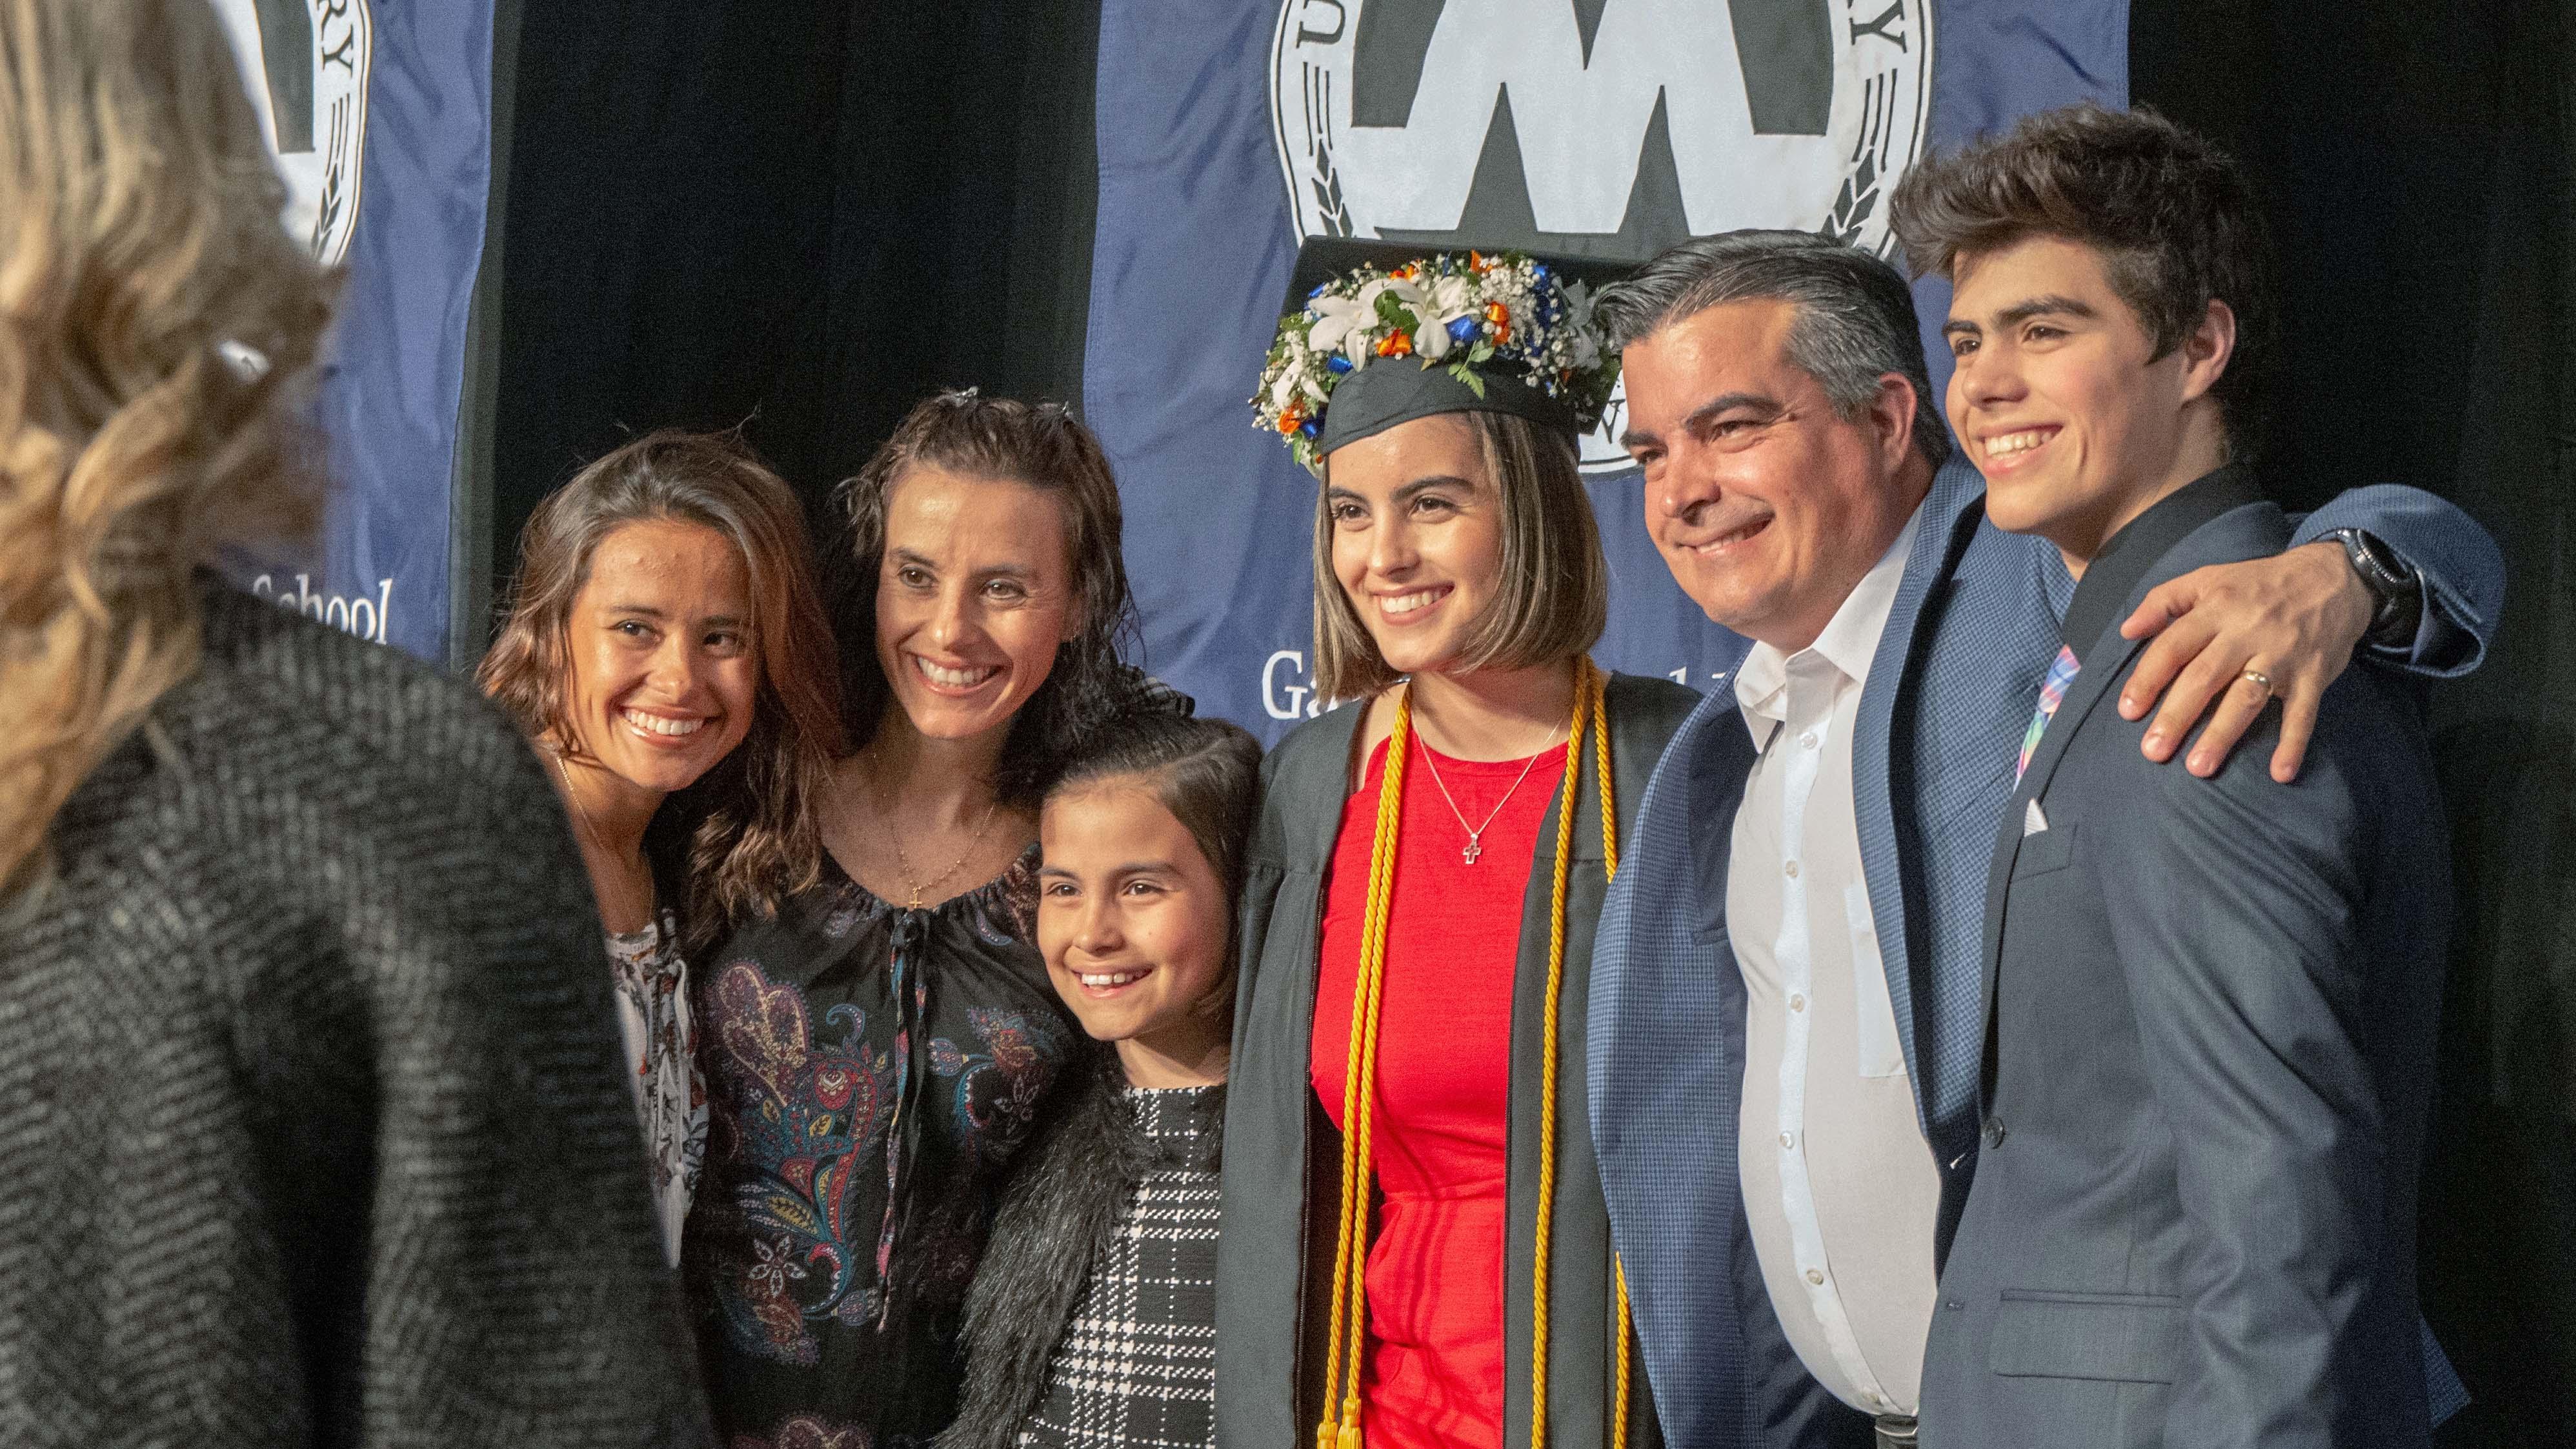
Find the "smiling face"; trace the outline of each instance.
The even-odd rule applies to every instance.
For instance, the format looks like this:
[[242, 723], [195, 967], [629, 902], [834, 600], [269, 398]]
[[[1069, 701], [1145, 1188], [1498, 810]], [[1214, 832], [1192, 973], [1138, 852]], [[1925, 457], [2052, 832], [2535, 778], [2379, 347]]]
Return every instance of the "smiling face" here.
[[740, 744], [753, 722], [758, 673], [747, 572], [739, 553], [725, 536], [701, 524], [649, 519], [621, 525], [604, 536], [593, 550], [585, 580], [572, 601], [565, 631], [570, 677], [564, 712], [574, 751], [642, 791], [665, 795], [691, 784]]
[[1886, 551], [1928, 486], [1929, 471], [1912, 452], [1913, 393], [1900, 374], [1882, 376], [1878, 397], [1855, 420], [1842, 417], [1819, 381], [1791, 359], [1788, 344], [1799, 312], [1792, 302], [1764, 299], [1722, 303], [1672, 322], [1629, 345], [1623, 353], [1628, 424], [1622, 439], [1643, 470], [1647, 525], [1677, 582], [1714, 622], [1792, 653], [1820, 635], [1853, 588]]
[[879, 665], [912, 726], [930, 738], [963, 740], [1005, 727], [1046, 680], [1060, 646], [1080, 628], [1062, 504], [1050, 493], [1017, 481], [961, 474], [925, 464], [908, 469], [890, 486], [876, 604], [876, 645]]
[[1412, 420], [1343, 446], [1328, 456], [1326, 501], [1334, 576], [1390, 671], [1400, 674], [1438, 672], [1461, 658], [1478, 619], [1498, 594], [1502, 565], [1503, 501], [1475, 426], [1461, 414], [1441, 414]]
[[1988, 479], [1986, 513], [2002, 529], [2043, 535], [2079, 564], [2097, 553], [2102, 543], [2157, 500], [2225, 462], [2225, 430], [2209, 388], [2223, 372], [2233, 338], [2233, 314], [2216, 301], [2201, 326], [2161, 359], [2146, 326], [2112, 286], [2100, 252], [2085, 244], [2050, 235], [2034, 235], [1956, 262], [1953, 304], [1944, 330], [1954, 356], [1946, 413], [1970, 459]]
[[1118, 776], [1049, 796], [1041, 814], [1042, 869], [1036, 934], [1054, 986], [1095, 1040], [1136, 1044], [1170, 1062], [1199, 1062], [1221, 1045], [1229, 1023], [1217, 995], [1225, 978], [1232, 898], [1184, 825], [1160, 802], [1146, 777]]

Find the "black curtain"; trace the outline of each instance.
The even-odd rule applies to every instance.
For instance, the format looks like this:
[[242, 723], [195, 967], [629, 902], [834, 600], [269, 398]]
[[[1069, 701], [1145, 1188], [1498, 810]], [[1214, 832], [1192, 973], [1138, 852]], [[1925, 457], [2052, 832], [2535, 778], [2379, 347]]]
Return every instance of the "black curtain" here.
[[[2289, 350], [2265, 476], [2285, 502], [2307, 505], [2358, 481], [2405, 480], [2452, 496], [2497, 533], [2513, 573], [2498, 651], [2480, 675], [2435, 694], [2462, 905], [2444, 1025], [2444, 1078], [2423, 1217], [2426, 1309], [2480, 1401], [2443, 1435], [2447, 1446], [2539, 1446], [2563, 1440], [2576, 1391], [2576, 562], [2569, 559], [2567, 487], [2576, 453], [2576, 249], [2570, 249], [2576, 48], [2562, 0], [2439, 6], [2420, 0], [2135, 0], [2133, 94], [2229, 146], [2260, 183], [2281, 250]], [[650, 426], [745, 427], [752, 441], [817, 503], [920, 396], [947, 384], [1078, 401], [1095, 179], [1092, 69], [1098, 2], [951, 7], [630, 0], [610, 20], [584, 7], [527, 5], [517, 50], [496, 283], [481, 314], [490, 391], [491, 554], [506, 568], [527, 510], [581, 461]]]
[[744, 428], [748, 439], [817, 505], [920, 398], [952, 384], [1078, 402], [1095, 185], [1091, 119], [1098, 2], [963, 7], [627, 0], [610, 20], [589, 7], [528, 5], [521, 21], [504, 206], [491, 483], [494, 554], [505, 572], [527, 512], [580, 463], [651, 427]]

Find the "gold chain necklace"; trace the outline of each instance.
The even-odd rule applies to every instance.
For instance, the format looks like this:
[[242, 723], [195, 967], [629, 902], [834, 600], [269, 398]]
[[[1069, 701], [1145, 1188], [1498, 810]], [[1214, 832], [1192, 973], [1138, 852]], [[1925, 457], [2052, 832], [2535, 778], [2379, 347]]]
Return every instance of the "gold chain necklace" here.
[[982, 844], [998, 811], [998, 796], [988, 804], [983, 819], [973, 832], [965, 849], [943, 870], [929, 880], [916, 882], [913, 878], [913, 867], [901, 843], [900, 832], [892, 828], [894, 813], [882, 793], [871, 779], [871, 794], [875, 797], [879, 813], [889, 824], [888, 840], [896, 855], [899, 880], [909, 895], [908, 910], [917, 911], [924, 909], [925, 892], [936, 889], [952, 878]]
[[[1366, 1330], [1365, 1269], [1373, 1162], [1372, 1139], [1377, 1037], [1404, 768], [1411, 728], [1410, 689], [1399, 699], [1380, 788], [1369, 872], [1345, 1080], [1338, 1231], [1328, 1334], [1324, 1419], [1317, 1425], [1316, 1449], [1362, 1449], [1360, 1383]], [[1549, 1306], [1559, 1053], [1559, 1018], [1573, 831], [1587, 726], [1592, 732], [1606, 876], [1615, 877], [1618, 859], [1606, 701], [1606, 679], [1587, 658], [1579, 662], [1555, 844], [1541, 1072], [1540, 1172], [1534, 1261], [1531, 1449], [1546, 1449]], [[1615, 1331], [1612, 1449], [1624, 1449], [1628, 1442], [1631, 1371], [1631, 1309], [1623, 1268], [1614, 1251]]]
[[[1499, 815], [1500, 811], [1530, 774], [1537, 760], [1555, 747], [1555, 737], [1552, 731], [1549, 742], [1527, 760], [1522, 771], [1480, 825], [1471, 826], [1438, 771], [1433, 752], [1426, 739], [1423, 744], [1424, 764], [1451, 811], [1467, 834], [1467, 840], [1461, 851], [1463, 863], [1473, 866], [1481, 855], [1480, 837]], [[1412, 686], [1406, 685], [1408, 706]]]

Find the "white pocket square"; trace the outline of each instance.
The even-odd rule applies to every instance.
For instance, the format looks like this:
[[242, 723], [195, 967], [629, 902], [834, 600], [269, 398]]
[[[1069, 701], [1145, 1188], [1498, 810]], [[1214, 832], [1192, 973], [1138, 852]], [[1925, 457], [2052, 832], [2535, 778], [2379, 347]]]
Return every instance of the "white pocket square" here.
[[2047, 831], [2050, 826], [2036, 798], [2026, 802], [2026, 810], [2023, 825], [2023, 834], [2025, 838]]

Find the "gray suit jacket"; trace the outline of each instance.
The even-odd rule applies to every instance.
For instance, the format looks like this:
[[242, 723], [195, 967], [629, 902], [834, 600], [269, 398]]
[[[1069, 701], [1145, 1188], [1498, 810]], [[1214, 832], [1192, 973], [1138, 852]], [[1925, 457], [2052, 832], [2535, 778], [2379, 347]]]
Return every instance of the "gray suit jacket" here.
[[[2421, 722], [2399, 681], [2349, 669], [2330, 691], [2304, 773], [2293, 786], [2270, 780], [2272, 715], [2210, 783], [2140, 757], [2145, 722], [2123, 722], [2111, 700], [2139, 652], [2114, 627], [2092, 650], [2011, 801], [1990, 884], [1985, 956], [1988, 1039], [1975, 1184], [1947, 1256], [1925, 1369], [1923, 1443], [1930, 1449], [2178, 1445], [2424, 1446], [2430, 1435], [2414, 1276], [2414, 1220], [2450, 900], [2446, 835]], [[2260, 503], [2226, 512], [2171, 549], [2137, 592], [2204, 564], [2272, 554], [2289, 535], [2279, 510]]]

